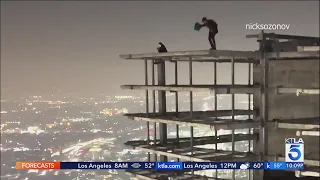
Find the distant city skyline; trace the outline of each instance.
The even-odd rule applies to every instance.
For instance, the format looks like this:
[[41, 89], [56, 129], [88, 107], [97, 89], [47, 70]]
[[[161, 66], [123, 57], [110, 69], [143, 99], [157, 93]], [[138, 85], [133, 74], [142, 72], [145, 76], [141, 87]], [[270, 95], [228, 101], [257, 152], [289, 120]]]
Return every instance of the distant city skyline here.
[[[111, 1], [15, 1], [1, 1], [1, 95], [40, 94], [49, 94], [58, 90], [65, 94], [90, 95], [95, 95], [103, 93], [108, 95], [123, 94], [130, 91], [120, 89], [121, 84], [143, 84], [143, 62], [121, 60], [118, 54], [156, 52], [157, 43], [161, 41], [166, 45], [169, 51], [206, 50], [210, 48], [207, 38], [208, 34], [207, 28], [199, 32], [193, 31], [193, 24], [204, 16], [215, 19], [219, 26], [219, 33], [216, 37], [217, 48], [221, 50], [255, 50], [259, 47], [254, 39], [246, 39], [244, 35], [257, 33], [260, 31], [246, 29], [246, 24], [290, 24], [290, 28], [283, 30], [275, 30], [276, 33], [312, 36], [319, 36], [319, 1], [294, 1], [290, 2], [266, 1], [242, 1], [236, 2], [208, 1], [204, 2], [194, 1], [163, 1], [159, 2], [135, 1], [128, 2], [124, 1], [115, 2]], [[212, 83], [212, 67], [194, 66], [194, 83]], [[180, 83], [188, 83], [184, 75], [189, 71], [185, 68], [180, 68]], [[229, 65], [219, 65], [220, 73], [228, 72]], [[247, 68], [240, 65], [237, 72], [241, 74]], [[218, 79], [223, 83], [227, 79]]]

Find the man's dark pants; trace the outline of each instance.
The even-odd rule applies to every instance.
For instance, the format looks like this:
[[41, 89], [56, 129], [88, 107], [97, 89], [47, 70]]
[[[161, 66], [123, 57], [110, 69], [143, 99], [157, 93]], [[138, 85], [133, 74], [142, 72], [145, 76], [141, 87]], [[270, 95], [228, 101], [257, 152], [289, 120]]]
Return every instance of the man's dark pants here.
[[216, 48], [215, 35], [218, 33], [210, 30], [209, 32], [209, 36], [208, 39], [212, 49], [216, 50]]

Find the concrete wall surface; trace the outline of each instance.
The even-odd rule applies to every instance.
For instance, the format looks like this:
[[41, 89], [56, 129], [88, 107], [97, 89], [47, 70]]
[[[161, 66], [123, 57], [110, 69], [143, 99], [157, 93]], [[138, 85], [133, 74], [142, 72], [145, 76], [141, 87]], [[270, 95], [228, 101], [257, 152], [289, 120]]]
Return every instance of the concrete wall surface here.
[[[277, 86], [296, 88], [319, 88], [319, 60], [294, 60], [290, 61], [286, 60], [275, 61], [270, 61], [269, 68], [269, 87], [279, 87]], [[296, 94], [273, 94], [269, 93], [269, 120], [278, 119], [293, 119], [311, 117], [319, 117], [319, 95], [304, 95], [296, 96]], [[278, 129], [268, 128], [268, 148], [270, 155], [276, 155], [285, 156], [285, 138], [296, 137], [296, 130]], [[305, 159], [319, 160], [319, 137], [303, 136], [302, 137], [305, 143]], [[286, 179], [295, 180], [293, 179], [302, 180], [312, 180], [317, 178], [308, 177], [296, 178], [293, 172], [281, 171], [265, 171], [264, 176], [264, 180], [281, 180]], [[254, 84], [261, 84], [261, 74], [260, 65], [254, 65], [253, 70], [253, 80]], [[259, 109], [261, 106], [259, 95], [254, 95], [253, 101], [254, 105], [254, 109]], [[259, 179], [258, 176], [253, 179]]]
[[[294, 61], [270, 61], [269, 70], [269, 87], [275, 87], [279, 86], [301, 88], [319, 88], [319, 60], [296, 60]], [[269, 94], [269, 119], [293, 119], [309, 117], [319, 117], [319, 95], [303, 95], [297, 96], [294, 94]], [[270, 129], [269, 134], [269, 153], [275, 153], [284, 155], [285, 151], [284, 143], [284, 139], [290, 137], [296, 137], [296, 131], [283, 129], [274, 130]], [[319, 159], [319, 137], [302, 136], [305, 142], [305, 159], [311, 158], [312, 159]]]

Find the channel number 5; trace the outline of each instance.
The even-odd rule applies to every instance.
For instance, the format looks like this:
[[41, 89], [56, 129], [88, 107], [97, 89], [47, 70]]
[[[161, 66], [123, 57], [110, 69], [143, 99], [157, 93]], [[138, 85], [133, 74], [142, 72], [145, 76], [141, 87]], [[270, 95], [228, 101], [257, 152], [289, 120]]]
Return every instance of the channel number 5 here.
[[[300, 159], [301, 155], [301, 151], [299, 149], [300, 145], [294, 144], [295, 145], [291, 145], [290, 148], [288, 155], [291, 160], [295, 161]], [[295, 156], [293, 156], [294, 153], [298, 154]]]

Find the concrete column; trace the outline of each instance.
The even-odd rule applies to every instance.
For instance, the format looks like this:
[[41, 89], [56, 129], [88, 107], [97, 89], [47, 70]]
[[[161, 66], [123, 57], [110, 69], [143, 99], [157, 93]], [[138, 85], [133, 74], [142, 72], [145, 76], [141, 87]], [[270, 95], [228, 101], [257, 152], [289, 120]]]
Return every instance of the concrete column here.
[[[166, 91], [159, 91], [158, 93], [159, 109], [159, 113], [163, 115], [167, 114], [166, 113]], [[165, 85], [165, 61], [160, 61], [159, 60], [157, 69], [158, 71], [158, 85]], [[162, 144], [166, 144], [167, 142], [167, 124], [161, 123], [159, 123], [159, 129], [160, 143]], [[160, 156], [160, 161], [167, 161], [167, 156]]]

